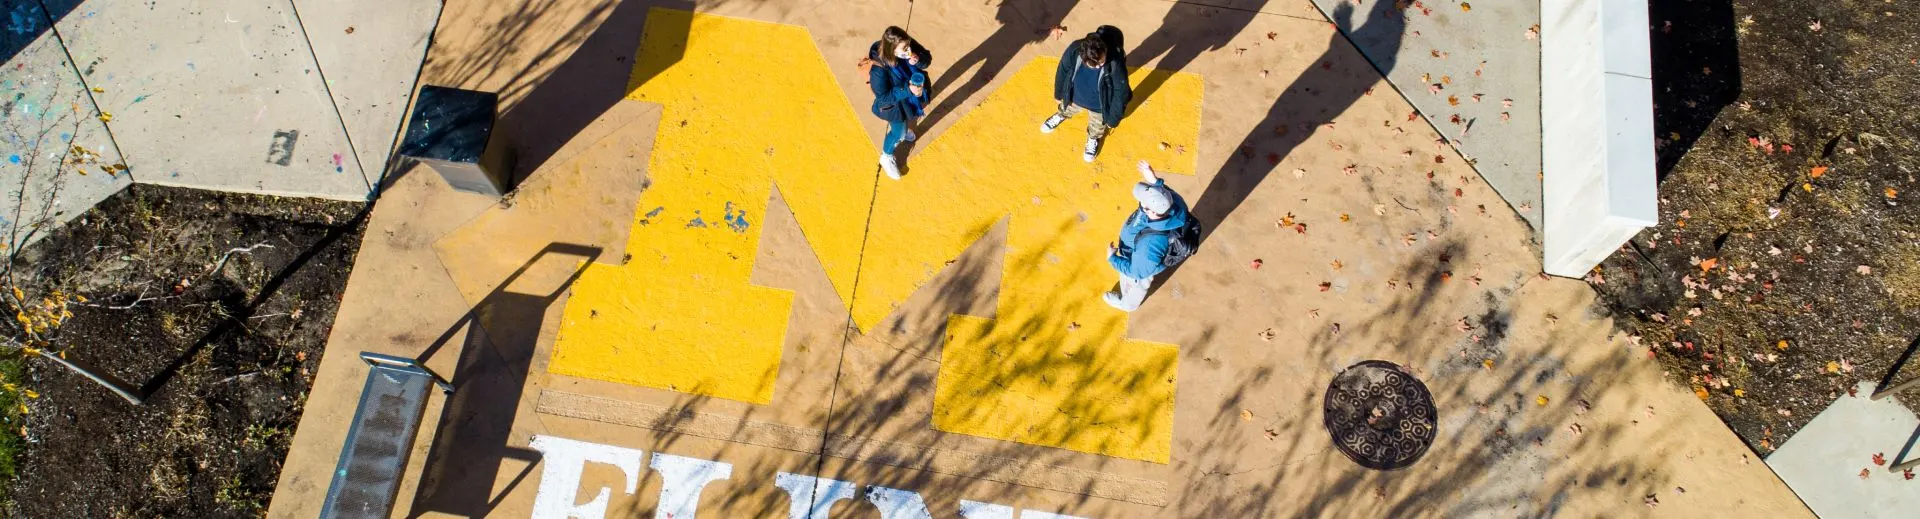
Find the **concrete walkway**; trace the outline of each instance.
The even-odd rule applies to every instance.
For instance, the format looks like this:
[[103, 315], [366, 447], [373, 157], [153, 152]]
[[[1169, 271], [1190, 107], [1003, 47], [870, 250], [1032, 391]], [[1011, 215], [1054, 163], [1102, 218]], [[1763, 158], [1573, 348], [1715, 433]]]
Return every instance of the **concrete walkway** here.
[[[1224, 5], [1093, 1], [759, 3], [626, 1], [607, 6], [468, 2], [448, 4], [422, 83], [502, 92], [502, 121], [531, 177], [507, 202], [453, 192], [424, 168], [397, 178], [377, 206], [269, 515], [308, 518], [318, 511], [366, 371], [354, 355], [362, 349], [419, 358], [461, 388], [430, 403], [395, 515], [766, 517], [880, 512], [881, 517], [1150, 517], [1664, 515], [1811, 516], [1803, 504], [1692, 395], [1667, 383], [1645, 348], [1616, 338], [1583, 282], [1542, 278], [1528, 227], [1466, 163], [1310, 3]], [[1428, 387], [1437, 411], [1437, 441], [1408, 469], [1368, 471], [1340, 454], [1328, 435], [1322, 401], [1334, 374], [1369, 358], [1396, 362]], [[1097, 300], [1113, 279], [1100, 250], [1134, 205], [1127, 193], [1136, 159], [1152, 160], [1210, 229], [1198, 255], [1169, 274], [1138, 313], [1119, 314]], [[1041, 136], [1054, 62], [1071, 39], [1108, 23], [1127, 34], [1140, 102], [1090, 165], [1079, 160], [1081, 119]], [[878, 175], [874, 163], [881, 134], [858, 61], [886, 23], [902, 24], [934, 52], [935, 109], [897, 182]], [[1401, 30], [1375, 1], [1348, 32]]]

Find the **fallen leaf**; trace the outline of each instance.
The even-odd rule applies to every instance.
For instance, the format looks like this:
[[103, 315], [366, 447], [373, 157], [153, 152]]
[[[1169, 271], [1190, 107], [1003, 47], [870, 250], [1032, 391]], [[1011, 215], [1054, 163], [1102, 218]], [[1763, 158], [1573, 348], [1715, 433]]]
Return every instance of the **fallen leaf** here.
[[1457, 96], [1449, 96], [1448, 100], [1449, 106], [1458, 106], [1460, 102]]
[[1255, 259], [1251, 261], [1250, 266], [1253, 270], [1259, 270], [1263, 264], [1263, 261], [1260, 259]]
[[1383, 204], [1374, 204], [1373, 210], [1376, 215], [1384, 216], [1386, 212], [1386, 206]]
[[1709, 258], [1701, 261], [1699, 264], [1699, 268], [1704, 272], [1710, 271], [1713, 267], [1717, 266], [1718, 258]]
[[1539, 34], [1540, 26], [1537, 23], [1526, 30], [1525, 37], [1528, 40], [1534, 40], [1538, 38]]
[[1295, 231], [1299, 234], [1306, 234], [1307, 230], [1307, 225], [1304, 223], [1296, 223], [1293, 227]]
[[1837, 374], [1840, 370], [1840, 366], [1839, 362], [1835, 361], [1829, 361], [1825, 366], [1825, 371], [1830, 374]]
[[1243, 409], [1240, 413], [1240, 418], [1244, 421], [1251, 421], [1253, 417], [1251, 410]]
[[1884, 457], [1884, 453], [1876, 453], [1872, 456], [1872, 460], [1875, 465], [1885, 465], [1886, 461]]
[[1862, 275], [1870, 275], [1872, 271], [1871, 267], [1867, 265], [1860, 265], [1856, 267], [1856, 272]]
[[1789, 342], [1783, 339], [1779, 340], [1776, 346], [1778, 350], [1782, 351], [1786, 351], [1789, 347]]
[[1695, 387], [1694, 391], [1696, 395], [1700, 400], [1705, 401], [1709, 399], [1709, 394], [1705, 388], [1699, 387]]
[[1812, 178], [1819, 178], [1825, 174], [1830, 168], [1826, 166], [1816, 166], [1811, 168], [1809, 175]]
[[1280, 226], [1285, 227], [1292, 226], [1295, 222], [1295, 216], [1289, 212], [1280, 220]]
[[1463, 12], [1467, 12], [1471, 10], [1471, 7], [1470, 3], [1463, 2], [1460, 4], [1460, 8]]
[[1351, 216], [1347, 213], [1342, 213], [1339, 218], [1342, 223], [1350, 222]]
[[1892, 187], [1885, 187], [1883, 193], [1886, 198], [1891, 199], [1896, 199], [1898, 195], [1898, 191]]
[[1909, 468], [1904, 470], [1903, 473], [1904, 479], [1908, 480], [1912, 480], [1916, 477], [1913, 469]]
[[1494, 368], [1495, 364], [1494, 360], [1490, 359], [1484, 359], [1482, 363], [1484, 369], [1490, 370]]
[[1733, 393], [1737, 397], [1744, 397], [1745, 393], [1743, 389], [1736, 388]]
[[1330, 282], [1321, 282], [1318, 286], [1320, 292], [1326, 292], [1330, 290], [1332, 283]]
[[1307, 172], [1303, 169], [1296, 168], [1293, 173], [1296, 178], [1303, 178]]
[[1544, 406], [1548, 404], [1551, 400], [1546, 396], [1542, 395], [1537, 397], [1536, 404], [1540, 406]]
[[1429, 90], [1431, 94], [1437, 94], [1443, 90], [1443, 85], [1436, 83], [1431, 85], [1430, 83]]
[[1863, 480], [1869, 479], [1870, 473], [1870, 469], [1864, 468], [1858, 473], [1858, 477]]

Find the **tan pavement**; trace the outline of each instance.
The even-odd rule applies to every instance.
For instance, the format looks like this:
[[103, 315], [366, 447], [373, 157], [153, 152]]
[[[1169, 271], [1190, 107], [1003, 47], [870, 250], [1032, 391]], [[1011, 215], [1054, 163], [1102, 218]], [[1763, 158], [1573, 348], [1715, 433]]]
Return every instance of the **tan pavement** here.
[[[359, 350], [420, 357], [460, 389], [430, 402], [395, 516], [774, 517], [805, 517], [809, 507], [836, 517], [1221, 517], [1810, 516], [1803, 504], [1690, 393], [1666, 381], [1644, 347], [1620, 339], [1582, 281], [1544, 278], [1526, 226], [1439, 137], [1307, 1], [1270, 3], [1253, 12], [1148, 0], [1054, 1], [590, 2], [584, 1], [449, 1], [421, 83], [502, 92], [501, 130], [512, 136], [527, 180], [507, 202], [453, 192], [424, 167], [397, 178], [377, 205], [269, 515], [309, 518], [318, 512], [365, 375]], [[1134, 46], [1168, 24], [1161, 41], [1200, 37], [1211, 22], [1238, 33], [1172, 74], [1135, 61], [1134, 81], [1156, 84], [1091, 165], [1079, 160], [1081, 121], [1041, 137], [1054, 61], [1069, 41], [1105, 23], [1120, 27]], [[1438, 416], [1435, 442], [1415, 464], [1393, 472], [1364, 469], [1335, 448], [1322, 411], [1329, 382], [1346, 367], [1371, 358], [1400, 364], [1429, 388]], [[1211, 229], [1199, 255], [1173, 272], [1135, 314], [1119, 314], [1097, 300], [1114, 276], [1099, 254], [1131, 207], [1132, 161], [1149, 158]], [[933, 51], [937, 118], [913, 146], [904, 181], [879, 177], [873, 163], [885, 125], [874, 118], [859, 59], [886, 24], [903, 25]]]

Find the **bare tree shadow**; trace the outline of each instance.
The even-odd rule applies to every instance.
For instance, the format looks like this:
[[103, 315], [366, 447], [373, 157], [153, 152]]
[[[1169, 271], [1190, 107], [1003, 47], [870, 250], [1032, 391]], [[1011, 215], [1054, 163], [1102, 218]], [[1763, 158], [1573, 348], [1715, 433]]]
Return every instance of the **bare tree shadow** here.
[[[970, 51], [953, 62], [934, 84], [933, 92], [945, 98], [939, 105], [929, 110], [919, 125], [923, 128], [932, 128], [995, 78], [1026, 45], [1044, 38], [1063, 20], [1079, 0], [1032, 0], [1026, 1], [1004, 0], [999, 3], [996, 19], [1001, 25], [998, 29]], [[975, 70], [956, 90], [953, 86], [967, 70]]]
[[1179, 3], [1174, 4], [1158, 27], [1128, 54], [1127, 63], [1145, 67], [1156, 57], [1160, 60], [1134, 88], [1134, 107], [1150, 98], [1175, 72], [1187, 68], [1201, 53], [1221, 50], [1251, 23], [1265, 4], [1265, 0], [1260, 0], [1253, 5], [1241, 7], [1216, 7]]
[[[1372, 2], [1364, 25], [1355, 28], [1353, 5], [1342, 2], [1333, 12], [1334, 23], [1340, 29], [1333, 33], [1323, 54], [1286, 88], [1267, 113], [1230, 152], [1229, 157], [1198, 199], [1192, 199], [1192, 213], [1203, 225], [1202, 243], [1231, 216], [1276, 168], [1280, 162], [1319, 130], [1323, 123], [1344, 112], [1384, 78], [1395, 66], [1396, 53], [1381, 53], [1381, 58], [1372, 62], [1374, 69], [1364, 70], [1350, 65], [1351, 58], [1360, 55], [1352, 42], [1362, 41], [1372, 48], [1398, 48], [1406, 26], [1405, 15], [1391, 1]], [[1181, 267], [1175, 266], [1158, 276], [1150, 293], [1156, 293]]]
[[1650, 6], [1653, 96], [1655, 108], [1654, 131], [1658, 142], [1656, 175], [1659, 180], [1664, 180], [1725, 107], [1740, 98], [1742, 85], [1735, 16], [1731, 0], [1653, 1]]
[[[557, 243], [549, 244], [503, 280], [489, 294], [420, 354], [417, 360], [424, 363], [462, 331], [466, 334], [450, 381], [456, 388], [445, 401], [409, 515], [416, 518], [430, 511], [473, 517], [485, 516], [527, 476], [539, 458], [538, 451], [510, 446], [510, 437], [548, 307], [563, 295], [601, 252], [597, 247]], [[550, 254], [582, 257], [567, 279], [546, 293], [532, 294], [509, 290], [520, 277]], [[502, 460], [509, 458], [525, 461], [528, 467], [497, 494], [493, 490]]]
[[[549, 74], [531, 85], [525, 96], [505, 108], [496, 124], [512, 144], [516, 159], [512, 185], [518, 183], [553, 158], [554, 154], [634, 89], [679, 60], [685, 50], [691, 17], [679, 16], [649, 17], [655, 7], [692, 11], [691, 0], [622, 0], [597, 7], [568, 33], [588, 34], [582, 38], [563, 36], [553, 47], [561, 48], [578, 40], [578, 48]], [[651, 55], [665, 56], [665, 60], [647, 67], [635, 67], [646, 30], [672, 36], [670, 48], [645, 50]], [[536, 10], [504, 20], [503, 24], [512, 27], [532, 25], [541, 14]], [[480, 62], [505, 57], [484, 55], [468, 58], [476, 63], [448, 65], [457, 69], [484, 67]], [[601, 22], [600, 12], [609, 11]], [[513, 92], [502, 92], [503, 100]]]

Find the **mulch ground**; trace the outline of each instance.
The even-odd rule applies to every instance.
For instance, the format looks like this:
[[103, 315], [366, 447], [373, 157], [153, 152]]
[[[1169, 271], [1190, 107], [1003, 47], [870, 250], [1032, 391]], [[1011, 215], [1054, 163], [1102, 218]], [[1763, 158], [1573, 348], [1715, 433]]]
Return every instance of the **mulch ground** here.
[[[1652, 9], [1657, 122], [1662, 172], [1659, 226], [1645, 230], [1588, 277], [1631, 338], [1647, 348], [1674, 381], [1690, 387], [1759, 454], [1768, 454], [1859, 381], [1881, 381], [1920, 333], [1920, 158], [1920, 118], [1912, 109], [1920, 71], [1920, 15], [1880, 2], [1661, 0]], [[1897, 395], [1910, 406], [1920, 401], [1920, 390]], [[1920, 366], [1908, 365], [1900, 377], [1920, 376]]]
[[20, 430], [27, 442], [2, 515], [17, 517], [255, 517], [261, 515], [274, 487], [360, 241], [362, 222], [355, 218], [366, 204], [255, 196], [137, 185], [106, 201], [25, 252], [17, 268], [27, 269], [31, 285], [85, 295], [91, 306], [78, 306], [55, 340], [69, 356], [150, 392], [143, 405], [133, 405], [85, 378], [48, 362], [29, 359], [25, 386], [38, 391]]

